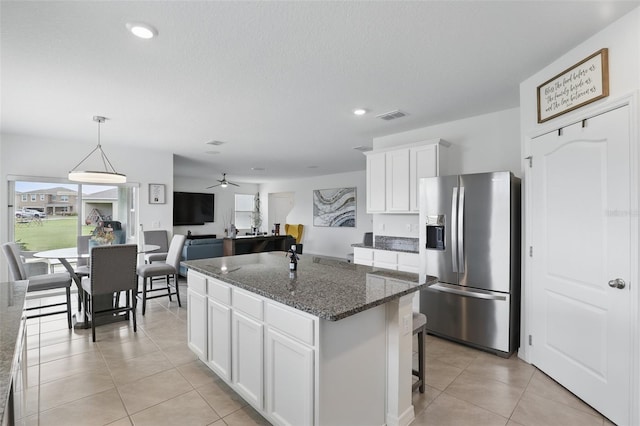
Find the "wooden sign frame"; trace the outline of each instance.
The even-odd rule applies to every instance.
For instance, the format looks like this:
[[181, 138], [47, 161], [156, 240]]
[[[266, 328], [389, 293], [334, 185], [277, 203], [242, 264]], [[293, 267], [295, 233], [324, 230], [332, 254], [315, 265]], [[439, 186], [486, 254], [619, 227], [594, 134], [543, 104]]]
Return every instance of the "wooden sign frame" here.
[[541, 84], [537, 89], [537, 109], [538, 123], [542, 123], [590, 103], [608, 96], [609, 92], [608, 49], [603, 48], [576, 64]]

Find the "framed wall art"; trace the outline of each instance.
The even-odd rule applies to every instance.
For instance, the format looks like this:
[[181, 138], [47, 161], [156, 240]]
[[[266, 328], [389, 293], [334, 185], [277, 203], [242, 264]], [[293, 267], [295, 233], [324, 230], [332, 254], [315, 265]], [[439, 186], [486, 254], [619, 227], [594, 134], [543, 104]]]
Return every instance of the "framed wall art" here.
[[590, 103], [608, 96], [609, 92], [608, 49], [603, 48], [537, 87], [537, 105], [538, 123], [542, 123]]
[[149, 204], [166, 204], [165, 191], [165, 184], [149, 184]]
[[313, 191], [313, 225], [323, 227], [356, 227], [356, 187], [348, 188], [324, 189]]

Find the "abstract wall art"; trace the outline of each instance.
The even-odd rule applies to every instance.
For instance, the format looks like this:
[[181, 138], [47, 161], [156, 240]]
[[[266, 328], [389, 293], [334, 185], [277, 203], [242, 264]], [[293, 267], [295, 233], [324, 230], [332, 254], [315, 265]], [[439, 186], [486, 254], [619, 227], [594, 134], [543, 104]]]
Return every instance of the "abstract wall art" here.
[[349, 188], [323, 189], [313, 191], [313, 225], [324, 227], [356, 227], [356, 187]]

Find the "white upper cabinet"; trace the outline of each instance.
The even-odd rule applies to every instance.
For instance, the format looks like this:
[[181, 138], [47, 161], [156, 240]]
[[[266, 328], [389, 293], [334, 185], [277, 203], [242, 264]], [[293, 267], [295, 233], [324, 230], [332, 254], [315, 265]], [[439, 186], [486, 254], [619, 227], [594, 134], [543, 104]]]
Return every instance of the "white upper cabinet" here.
[[409, 175], [408, 171], [410, 163], [409, 160], [409, 149], [401, 149], [397, 150], [386, 152], [386, 212], [405, 212], [409, 210]]
[[449, 143], [439, 138], [422, 142], [380, 150], [376, 150], [366, 153], [367, 159], [367, 213], [418, 213], [419, 207], [419, 178], [438, 176], [442, 173], [442, 165]]
[[385, 200], [386, 194], [386, 157], [384, 152], [378, 154], [370, 153], [367, 157], [367, 176], [367, 213], [378, 213], [385, 212], [386, 208]]

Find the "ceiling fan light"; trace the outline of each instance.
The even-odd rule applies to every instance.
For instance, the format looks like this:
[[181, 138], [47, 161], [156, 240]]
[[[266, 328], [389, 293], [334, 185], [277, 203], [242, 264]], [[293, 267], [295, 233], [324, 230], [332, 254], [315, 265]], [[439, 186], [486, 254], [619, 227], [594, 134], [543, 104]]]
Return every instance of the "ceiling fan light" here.
[[222, 182], [220, 186], [223, 188], [227, 188], [228, 184], [227, 186], [227, 182]]

